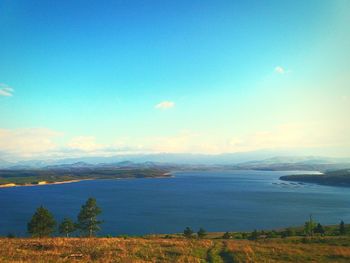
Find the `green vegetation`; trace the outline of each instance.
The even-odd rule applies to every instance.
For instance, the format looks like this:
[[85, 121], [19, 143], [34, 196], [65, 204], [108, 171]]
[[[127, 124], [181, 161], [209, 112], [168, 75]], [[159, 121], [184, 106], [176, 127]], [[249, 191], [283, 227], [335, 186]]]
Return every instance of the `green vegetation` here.
[[78, 220], [77, 227], [83, 234], [83, 235], [91, 237], [100, 229], [99, 225], [103, 222], [97, 220], [97, 216], [102, 212], [100, 208], [97, 205], [96, 199], [90, 197], [82, 207], [80, 212], [78, 215]]
[[186, 227], [183, 232], [184, 237], [188, 238], [192, 238], [194, 233], [194, 232], [190, 227]]
[[71, 219], [67, 218], [64, 218], [64, 219], [59, 226], [59, 228], [58, 229], [60, 234], [64, 234], [67, 237], [76, 230], [76, 227], [74, 223]]
[[305, 234], [308, 236], [313, 236], [316, 228], [317, 226], [316, 222], [314, 222], [311, 215], [310, 214], [310, 218], [309, 221], [305, 222], [304, 229]]
[[[96, 218], [102, 211], [97, 205], [96, 199], [92, 198], [89, 198], [84, 205], [82, 205], [81, 209], [78, 215], [77, 223], [74, 223], [70, 218], [66, 218], [59, 224], [58, 228], [58, 232], [68, 238], [70, 234], [71, 234], [77, 230], [81, 230], [80, 231], [83, 236], [93, 237], [100, 228], [99, 224], [103, 223]], [[56, 222], [52, 214], [47, 209], [42, 206], [40, 206], [36, 211], [27, 226], [28, 230], [28, 233], [35, 237], [49, 237], [55, 233]]]
[[[257, 231], [256, 229], [252, 232], [228, 232], [216, 234], [214, 233], [207, 233], [205, 229], [201, 228], [195, 233], [192, 228], [188, 227], [185, 228], [182, 235], [176, 234], [168, 234], [163, 238], [177, 238], [180, 236], [190, 239], [197, 237], [199, 239], [209, 238], [210, 239], [244, 239], [253, 240], [278, 238], [297, 237], [305, 237], [305, 238], [317, 236], [343, 236], [350, 235], [350, 227], [342, 221], [338, 225], [324, 226], [320, 223], [313, 220], [311, 214], [309, 220], [305, 222], [304, 227], [290, 227], [283, 229], [266, 231], [266, 230]], [[74, 223], [70, 218], [65, 218], [60, 224], [57, 231], [67, 237], [76, 230], [80, 230], [82, 236], [93, 237], [100, 228], [100, 224], [103, 222], [97, 219], [97, 217], [102, 211], [97, 205], [96, 199], [89, 197], [85, 204], [82, 206], [77, 218], [77, 223]], [[41, 206], [37, 209], [28, 225], [28, 232], [34, 237], [43, 237], [52, 235], [55, 231], [55, 227], [56, 223], [54, 218], [48, 210]]]
[[204, 230], [206, 229], [200, 228], [197, 233], [198, 238], [204, 238], [207, 234], [208, 233]]
[[324, 185], [343, 186], [350, 187], [350, 169], [341, 169], [343, 170], [330, 171], [323, 174], [312, 174], [292, 175], [284, 176], [280, 177], [281, 180], [288, 181], [295, 181], [300, 182], [315, 183]]
[[[303, 227], [291, 227], [284, 229], [264, 231], [242, 232], [208, 233], [201, 227], [196, 233], [189, 227], [185, 228], [183, 234], [152, 235], [139, 237], [121, 236], [116, 238], [109, 235], [104, 238], [91, 238], [98, 231], [100, 222], [97, 218], [101, 211], [94, 198], [89, 198], [79, 212], [77, 225], [66, 217], [59, 226], [59, 232], [67, 238], [44, 238], [53, 234], [55, 230], [55, 220], [50, 212], [42, 206], [37, 209], [28, 225], [28, 232], [34, 237], [40, 237], [29, 239], [17, 238], [10, 234], [5, 238], [0, 238], [0, 262], [70, 262], [78, 260], [82, 262], [216, 262], [220, 263], [233, 262], [350, 262], [350, 235], [349, 226], [342, 221], [338, 225], [324, 226], [310, 218]], [[68, 238], [77, 228], [88, 238]]]
[[340, 235], [345, 235], [347, 231], [345, 226], [344, 221], [341, 221], [339, 227], [339, 231]]
[[[251, 233], [250, 238], [252, 240], [257, 240], [259, 238], [259, 234], [257, 230], [255, 230]], [[266, 234], [264, 233], [264, 232], [260, 234], [262, 235]]]
[[[96, 218], [102, 212], [94, 198], [90, 198], [82, 206], [78, 216], [78, 220], [76, 224], [69, 218], [65, 218], [58, 227], [59, 233], [65, 235], [67, 238], [47, 238], [55, 232], [56, 223], [52, 214], [44, 207], [38, 207], [28, 225], [28, 231], [34, 238], [30, 239], [16, 238], [13, 234], [8, 234], [7, 238], [0, 238], [0, 262], [70, 262], [78, 260], [85, 262], [216, 262], [220, 263], [233, 262], [350, 262], [350, 228], [342, 220], [338, 225], [324, 226], [310, 218], [303, 227], [290, 227], [285, 229], [271, 230], [255, 230], [251, 233], [245, 232], [207, 233], [205, 229], [201, 228], [195, 233], [190, 227], [186, 227], [182, 234], [174, 234], [133, 237], [127, 236], [113, 237], [109, 235], [104, 238], [92, 238], [100, 228], [101, 221]], [[85, 236], [90, 238], [81, 238], [69, 237], [77, 228]]]
[[164, 177], [168, 177], [167, 171], [162, 169], [149, 168], [139, 169], [123, 169], [112, 167], [84, 167], [82, 168], [67, 168], [55, 169], [51, 168], [35, 169], [21, 169], [17, 170], [11, 169], [6, 169], [0, 170], [0, 185], [10, 184], [23, 185], [35, 185], [40, 183], [38, 182], [44, 182], [49, 183], [70, 181], [75, 180], [98, 179], [108, 179], [145, 178]]
[[232, 234], [228, 232], [225, 232], [223, 236], [221, 237], [224, 239], [228, 239], [232, 238]]
[[32, 235], [34, 237], [46, 237], [51, 235], [55, 230], [56, 222], [53, 216], [47, 209], [42, 206], [40, 206], [36, 211], [28, 224], [27, 229], [28, 227], [28, 233]]
[[314, 230], [314, 232], [318, 234], [323, 235], [325, 234], [325, 231], [323, 227], [320, 223], [318, 223]]

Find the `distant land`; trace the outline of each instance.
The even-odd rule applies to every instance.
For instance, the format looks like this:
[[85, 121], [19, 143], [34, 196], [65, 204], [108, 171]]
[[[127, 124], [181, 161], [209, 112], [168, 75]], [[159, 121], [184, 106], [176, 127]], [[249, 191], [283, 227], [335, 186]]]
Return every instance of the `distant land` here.
[[214, 154], [196, 154], [174, 153], [140, 154], [118, 155], [110, 156], [106, 157], [102, 156], [87, 156], [67, 158], [43, 159], [14, 160], [0, 157], [0, 168], [16, 167], [29, 168], [41, 168], [46, 166], [71, 164], [84, 162], [90, 164], [113, 164], [125, 162], [140, 163], [167, 164], [184, 165], [213, 166], [218, 165], [223, 166], [229, 166], [258, 168], [267, 168], [276, 169], [277, 166], [290, 164], [295, 165], [309, 166], [315, 164], [319, 165], [324, 164], [334, 166], [344, 164], [350, 165], [350, 158], [338, 158], [322, 156], [306, 156], [294, 155], [290, 153], [263, 150], [259, 151], [236, 153]]
[[146, 178], [170, 177], [168, 170], [155, 168], [137, 168], [125, 166], [121, 167], [112, 165], [105, 165], [101, 166], [91, 165], [84, 163], [76, 163], [71, 165], [65, 165], [49, 166], [44, 168], [30, 169], [19, 168], [15, 169], [0, 169], [0, 187], [27, 186], [53, 184], [75, 182], [83, 180], [110, 179]]
[[350, 169], [341, 169], [343, 170], [330, 171], [326, 172], [323, 174], [306, 174], [292, 175], [284, 176], [280, 177], [281, 180], [290, 181], [313, 183], [324, 185], [339, 186], [343, 186], [350, 187]]
[[337, 158], [317, 156], [301, 156], [277, 155], [264, 151], [255, 152], [224, 154], [213, 155], [195, 154], [172, 154], [168, 153], [160, 154], [119, 155], [118, 156], [102, 157], [101, 156], [58, 159], [32, 160], [9, 161], [0, 159], [0, 168], [21, 169], [44, 168], [52, 166], [81, 164], [84, 163], [90, 165], [105, 165], [149, 167], [160, 166], [173, 166], [177, 168], [181, 167], [190, 168], [202, 167], [236, 169], [261, 170], [320, 170], [325, 171], [331, 169], [345, 169], [350, 167], [350, 158]]
[[[75, 182], [83, 180], [102, 179], [143, 178], [165, 177], [169, 176], [169, 171], [197, 171], [241, 170], [280, 171], [317, 171], [325, 174], [324, 178], [317, 175], [303, 175], [282, 177], [281, 180], [290, 180], [306, 182], [313, 182], [322, 184], [343, 185], [350, 184], [348, 176], [344, 180], [344, 176], [340, 178], [330, 171], [347, 171], [350, 169], [350, 160], [345, 158], [334, 158], [307, 156], [303, 157], [287, 156], [280, 156], [259, 160], [243, 162], [235, 162], [233, 157], [232, 162], [228, 164], [224, 163], [214, 163], [216, 157], [204, 164], [200, 163], [192, 162], [190, 157], [187, 163], [146, 161], [142, 162], [132, 161], [127, 160], [123, 161], [115, 162], [115, 159], [119, 160], [122, 157], [118, 157], [98, 157], [99, 159], [85, 159], [91, 162], [77, 161], [77, 158], [58, 160], [43, 160], [21, 161], [13, 163], [0, 160], [0, 187], [8, 186], [7, 187], [23, 185], [42, 185], [46, 184]], [[159, 159], [162, 155], [166, 161], [168, 154], [153, 156], [154, 159]], [[138, 159], [134, 156], [128, 156], [133, 160]], [[143, 156], [142, 158], [151, 158], [152, 156]], [[106, 162], [94, 163], [98, 160]], [[198, 158], [203, 157], [199, 155]]]

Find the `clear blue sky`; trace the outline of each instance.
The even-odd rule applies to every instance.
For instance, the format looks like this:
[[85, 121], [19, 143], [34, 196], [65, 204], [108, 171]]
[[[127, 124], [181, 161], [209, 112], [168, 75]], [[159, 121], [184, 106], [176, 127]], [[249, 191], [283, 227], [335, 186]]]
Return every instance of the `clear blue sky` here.
[[142, 152], [190, 152], [213, 153], [247, 151], [262, 149], [299, 149], [301, 153], [350, 156], [350, 124], [345, 112], [350, 112], [350, 17], [350, 2], [346, 0], [255, 1], [110, 1], [68, 0], [52, 1], [2, 0], [0, 4], [0, 152], [4, 158], [31, 158], [47, 156], [91, 155]]

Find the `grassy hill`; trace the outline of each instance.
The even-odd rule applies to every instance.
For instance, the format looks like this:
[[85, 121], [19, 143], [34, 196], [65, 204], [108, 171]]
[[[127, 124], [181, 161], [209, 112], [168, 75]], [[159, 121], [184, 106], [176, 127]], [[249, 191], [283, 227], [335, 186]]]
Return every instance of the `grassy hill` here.
[[150, 237], [146, 238], [69, 238], [17, 239], [0, 238], [0, 262], [31, 262], [35, 263], [46, 262], [133, 262], [215, 262], [219, 263], [234, 262], [350, 262], [350, 237], [325, 237], [303, 238], [299, 237], [283, 238], [276, 238], [255, 241], [243, 240], [203, 239], [193, 239], [175, 238]]

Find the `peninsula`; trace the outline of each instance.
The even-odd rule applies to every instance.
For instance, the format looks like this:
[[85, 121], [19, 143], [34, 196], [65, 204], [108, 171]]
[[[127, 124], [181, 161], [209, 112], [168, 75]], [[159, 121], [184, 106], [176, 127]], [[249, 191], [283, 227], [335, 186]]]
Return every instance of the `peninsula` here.
[[113, 179], [149, 178], [154, 178], [169, 177], [171, 176], [168, 170], [158, 168], [138, 167], [122, 167], [111, 165], [92, 165], [81, 163], [78, 164], [54, 166], [37, 169], [4, 169], [0, 170], [0, 188], [22, 186], [35, 186], [53, 184], [58, 184], [78, 182], [84, 180]]
[[340, 186], [350, 187], [350, 169], [341, 169], [343, 170], [329, 171], [322, 174], [308, 174], [292, 175], [282, 176], [281, 175], [280, 180], [289, 181], [293, 181], [309, 183], [314, 183], [323, 185]]

